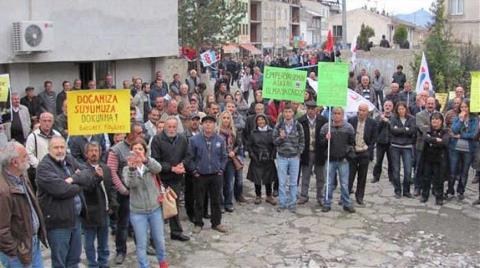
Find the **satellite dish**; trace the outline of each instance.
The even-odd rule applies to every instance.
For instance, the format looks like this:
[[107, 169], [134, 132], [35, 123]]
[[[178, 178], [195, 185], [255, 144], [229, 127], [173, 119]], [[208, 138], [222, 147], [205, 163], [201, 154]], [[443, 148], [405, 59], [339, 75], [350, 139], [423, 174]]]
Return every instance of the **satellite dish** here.
[[33, 25], [29, 25], [25, 30], [25, 42], [32, 47], [36, 47], [37, 46], [41, 43], [43, 36], [43, 34], [41, 29], [39, 26], [32, 24]]

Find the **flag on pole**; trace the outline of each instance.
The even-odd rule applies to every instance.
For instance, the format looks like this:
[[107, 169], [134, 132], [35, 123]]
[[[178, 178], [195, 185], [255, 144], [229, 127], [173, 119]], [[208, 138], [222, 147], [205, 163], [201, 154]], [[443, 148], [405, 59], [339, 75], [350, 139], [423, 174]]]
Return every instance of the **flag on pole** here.
[[329, 53], [333, 52], [334, 46], [334, 40], [331, 30], [329, 30], [328, 33], [327, 38], [327, 42], [325, 47], [325, 51], [329, 52]]
[[417, 80], [416, 87], [416, 92], [420, 92], [422, 90], [425, 83], [429, 83], [430, 85], [430, 90], [433, 90], [433, 85], [430, 78], [429, 73], [429, 71], [426, 59], [424, 52], [422, 54], [421, 64]]
[[352, 55], [351, 59], [351, 63], [350, 67], [351, 71], [354, 71], [355, 69], [356, 64], [356, 60], [357, 42], [357, 35], [355, 35], [351, 44], [351, 51]]

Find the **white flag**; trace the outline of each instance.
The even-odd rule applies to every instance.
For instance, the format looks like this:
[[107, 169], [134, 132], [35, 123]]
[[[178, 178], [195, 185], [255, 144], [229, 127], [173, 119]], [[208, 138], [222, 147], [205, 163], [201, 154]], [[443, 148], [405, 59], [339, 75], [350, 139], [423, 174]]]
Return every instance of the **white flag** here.
[[430, 85], [430, 90], [433, 90], [433, 86], [429, 75], [429, 71], [425, 55], [426, 54], [422, 53], [422, 58], [418, 76], [417, 81], [416, 88], [416, 92], [420, 92], [422, 90], [425, 83], [429, 83]]

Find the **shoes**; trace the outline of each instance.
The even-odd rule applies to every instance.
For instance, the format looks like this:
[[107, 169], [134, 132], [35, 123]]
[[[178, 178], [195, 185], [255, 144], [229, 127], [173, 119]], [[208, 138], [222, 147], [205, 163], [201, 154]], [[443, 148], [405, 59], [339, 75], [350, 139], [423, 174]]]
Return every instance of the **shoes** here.
[[266, 196], [268, 197], [265, 199], [266, 202], [274, 206], [278, 203], [277, 202], [274, 197], [270, 196]]
[[277, 208], [277, 212], [281, 212], [285, 210], [287, 208], [280, 206]]
[[338, 201], [338, 205], [341, 206], [343, 205], [343, 203], [341, 199]]
[[323, 205], [323, 201], [318, 201], [317, 204], [318, 207], [323, 208], [324, 204]]
[[458, 194], [458, 200], [460, 201], [464, 200], [465, 196], [464, 198], [464, 194]]
[[413, 198], [412, 194], [409, 192], [407, 192], [403, 194], [403, 196], [409, 198]]
[[399, 193], [395, 193], [395, 197], [396, 199], [400, 199], [401, 198], [401, 194]]
[[297, 202], [298, 205], [302, 205], [308, 202], [308, 199], [304, 197], [300, 197]]
[[201, 232], [202, 228], [201, 226], [196, 225], [193, 230], [192, 232], [195, 234], [199, 234]]
[[225, 211], [231, 213], [235, 210], [234, 209], [229, 207], [230, 208], [225, 208]]
[[435, 202], [435, 205], [440, 206], [444, 205], [443, 204], [443, 200], [439, 198], [437, 198]]
[[244, 198], [243, 195], [240, 195], [236, 200], [237, 202], [242, 203], [247, 203], [248, 202], [247, 199]]
[[428, 198], [423, 196], [422, 196], [420, 200], [421, 203], [426, 203], [428, 200]]
[[343, 207], [343, 210], [349, 213], [355, 213], [356, 211], [353, 207], [349, 206], [351, 207]]
[[330, 211], [332, 209], [330, 207], [324, 206], [321, 211], [325, 213]]
[[454, 196], [454, 194], [452, 193], [448, 193], [447, 191], [444, 196], [445, 200], [451, 200]]
[[420, 196], [421, 192], [420, 194], [420, 189], [415, 189], [414, 191], [414, 195], [415, 197]]
[[365, 204], [363, 200], [364, 199], [358, 198], [357, 197], [356, 201], [358, 205], [364, 206]]
[[123, 254], [118, 254], [115, 258], [115, 264], [119, 265], [123, 264], [123, 263], [125, 260], [125, 255]]
[[375, 178], [371, 180], [371, 183], [378, 183], [379, 181], [379, 179], [377, 178]]
[[212, 229], [217, 231], [221, 233], [227, 233], [227, 230], [225, 226], [221, 224], [218, 225], [214, 227], [212, 227]]
[[181, 233], [177, 234], [171, 234], [171, 238], [172, 240], [176, 240], [184, 242], [191, 240], [189, 239], [191, 238]]
[[279, 193], [278, 194], [278, 190], [274, 190], [273, 192], [273, 196], [276, 197], [278, 197]]
[[290, 212], [295, 214], [296, 212], [296, 208], [294, 207], [290, 207], [289, 210]]
[[154, 247], [152, 245], [148, 245], [147, 248], [147, 255], [151, 256], [155, 256], [156, 255], [156, 251]]
[[471, 204], [473, 205], [480, 205], [480, 198], [478, 199]]
[[261, 204], [262, 200], [263, 199], [259, 196], [258, 195], [255, 199], [254, 204], [258, 205]]
[[165, 261], [161, 261], [159, 265], [159, 268], [168, 268], [169, 266], [168, 267], [168, 262], [164, 260]]

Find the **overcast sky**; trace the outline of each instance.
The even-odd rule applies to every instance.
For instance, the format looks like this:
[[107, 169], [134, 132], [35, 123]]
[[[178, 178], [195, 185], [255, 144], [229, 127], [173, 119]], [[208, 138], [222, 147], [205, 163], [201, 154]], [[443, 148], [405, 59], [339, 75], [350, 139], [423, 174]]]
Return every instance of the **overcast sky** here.
[[423, 8], [428, 11], [431, 5], [434, 0], [343, 0], [347, 2], [347, 10], [359, 8], [367, 4], [368, 8], [376, 6], [378, 10], [382, 11], [384, 8], [388, 12], [392, 14], [403, 14], [410, 13], [416, 11], [421, 8]]

